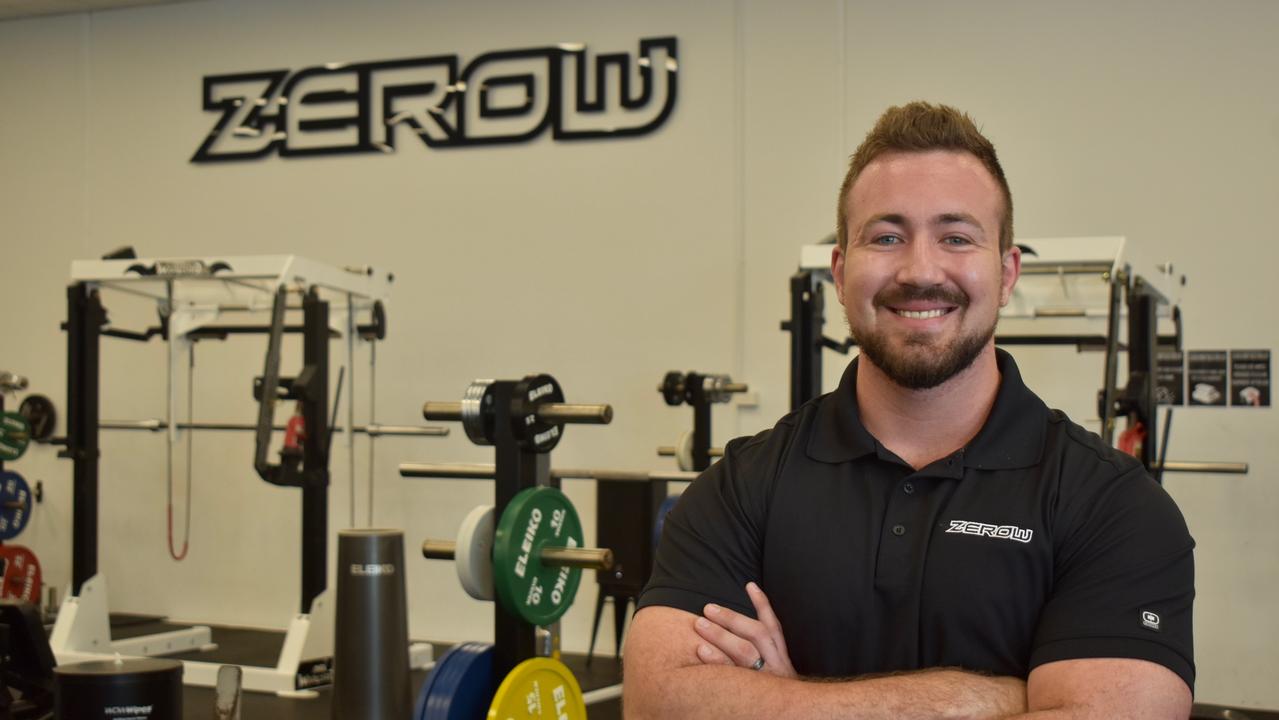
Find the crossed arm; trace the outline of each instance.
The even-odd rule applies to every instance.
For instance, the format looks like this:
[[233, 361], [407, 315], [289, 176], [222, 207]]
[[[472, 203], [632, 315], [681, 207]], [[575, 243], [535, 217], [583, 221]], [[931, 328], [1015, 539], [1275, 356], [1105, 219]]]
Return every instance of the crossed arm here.
[[[708, 606], [702, 618], [672, 607], [647, 607], [636, 614], [626, 645], [623, 694], [626, 717], [633, 720], [648, 718], [731, 718], [768, 717], [886, 719], [903, 720], [941, 718], [1025, 718], [1029, 720], [1073, 720], [1127, 718], [1143, 720], [1184, 720], [1190, 713], [1191, 693], [1180, 677], [1160, 665], [1140, 660], [1104, 658], [1061, 661], [1036, 667], [1027, 679], [988, 676], [952, 669], [938, 669], [881, 677], [818, 682], [801, 679], [791, 666], [782, 629], [763, 592], [753, 584], [747, 586], [758, 620], [718, 606]], [[762, 657], [761, 670], [752, 669]]]

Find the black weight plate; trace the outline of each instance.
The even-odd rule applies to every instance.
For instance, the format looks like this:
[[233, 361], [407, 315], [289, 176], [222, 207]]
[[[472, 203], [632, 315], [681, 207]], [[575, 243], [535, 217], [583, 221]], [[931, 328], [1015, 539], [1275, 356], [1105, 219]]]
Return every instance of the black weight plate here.
[[38, 394], [33, 394], [24, 398], [19, 407], [18, 413], [26, 418], [30, 426], [31, 439], [37, 441], [43, 441], [51, 437], [56, 428], [57, 414], [54, 404], [48, 397]]
[[545, 422], [537, 418], [536, 409], [543, 404], [556, 404], [564, 402], [564, 396], [560, 387], [553, 377], [543, 374], [526, 376], [513, 388], [511, 415], [512, 431], [523, 448], [542, 453], [549, 452], [557, 445], [563, 434], [563, 423]]
[[661, 388], [664, 401], [671, 406], [677, 406], [683, 403], [683, 374], [677, 371], [669, 371], [664, 377]]

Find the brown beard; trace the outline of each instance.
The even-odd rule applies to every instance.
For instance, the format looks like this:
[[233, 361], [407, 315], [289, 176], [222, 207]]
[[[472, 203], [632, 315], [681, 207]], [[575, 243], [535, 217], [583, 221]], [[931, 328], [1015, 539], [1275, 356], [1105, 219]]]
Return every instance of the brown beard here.
[[[857, 336], [849, 322], [849, 327], [859, 346], [861, 354], [901, 387], [913, 390], [929, 389], [940, 385], [971, 366], [994, 335], [995, 322], [986, 330], [960, 336], [946, 347], [935, 347], [927, 334], [913, 334], [906, 337], [904, 350], [894, 353], [886, 333], [867, 333], [865, 337]], [[970, 299], [962, 291], [935, 287], [925, 288], [899, 287], [882, 290], [874, 299], [874, 306], [885, 308], [915, 300], [946, 302], [957, 306], [953, 312], [967, 308]]]

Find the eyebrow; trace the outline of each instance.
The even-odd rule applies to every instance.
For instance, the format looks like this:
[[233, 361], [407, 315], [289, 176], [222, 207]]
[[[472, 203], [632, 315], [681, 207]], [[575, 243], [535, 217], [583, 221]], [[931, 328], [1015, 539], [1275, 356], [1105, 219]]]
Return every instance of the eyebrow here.
[[[937, 225], [945, 225], [961, 223], [970, 225], [980, 229], [985, 229], [975, 216], [965, 212], [947, 212], [934, 217], [932, 224]], [[862, 231], [874, 224], [882, 222], [904, 227], [910, 224], [903, 214], [895, 213], [885, 213], [869, 218], [861, 228]]]
[[935, 224], [949, 224], [962, 223], [971, 225], [980, 229], [984, 227], [973, 215], [962, 212], [955, 212], [953, 213], [944, 213], [936, 217], [934, 221]]

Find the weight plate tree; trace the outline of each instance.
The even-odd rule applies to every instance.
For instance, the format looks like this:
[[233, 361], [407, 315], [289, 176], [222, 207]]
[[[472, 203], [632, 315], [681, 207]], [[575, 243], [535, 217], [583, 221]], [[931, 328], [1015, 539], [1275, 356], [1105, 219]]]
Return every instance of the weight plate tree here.
[[[503, 560], [493, 565], [494, 593], [499, 599], [494, 615], [493, 685], [522, 662], [537, 656], [536, 622], [552, 622], [564, 612], [581, 575], [573, 567], [593, 567], [612, 562], [611, 552], [596, 550], [591, 558], [561, 556], [583, 552], [580, 523], [561, 493], [544, 490], [557, 483], [550, 475], [549, 453], [562, 438], [565, 424], [606, 424], [612, 421], [612, 406], [567, 404], [561, 386], [550, 375], [536, 374], [517, 380], [478, 380], [471, 383], [460, 402], [425, 402], [422, 415], [429, 421], [460, 421], [473, 443], [494, 447], [495, 502], [492, 511], [496, 520], [492, 556]], [[470, 529], [464, 535], [466, 566], [461, 571], [466, 579], [476, 579], [482, 596], [488, 593], [481, 580], [485, 569], [474, 570], [473, 555], [485, 555], [484, 549], [470, 546], [479, 533]], [[459, 552], [459, 543], [427, 540], [423, 546], [424, 557], [453, 559]], [[537, 494], [520, 494], [537, 487]], [[577, 547], [567, 547], [571, 538]]]

